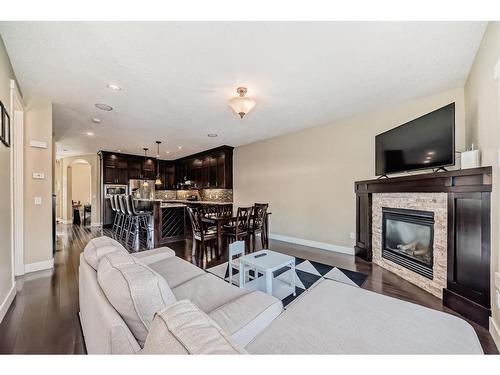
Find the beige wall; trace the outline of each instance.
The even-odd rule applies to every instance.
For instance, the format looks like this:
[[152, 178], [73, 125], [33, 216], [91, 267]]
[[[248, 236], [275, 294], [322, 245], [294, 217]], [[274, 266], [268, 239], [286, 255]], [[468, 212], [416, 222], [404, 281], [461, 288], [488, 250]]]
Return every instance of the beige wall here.
[[[25, 98], [25, 120], [24, 187], [24, 231], [25, 251], [24, 256], [25, 264], [30, 264], [52, 260], [52, 168], [52, 102], [42, 98]], [[36, 148], [29, 145], [32, 140], [47, 142], [47, 148]], [[45, 173], [45, 179], [35, 179], [31, 176], [36, 172]], [[41, 205], [34, 205], [34, 197], [42, 197]]]
[[[482, 152], [482, 164], [486, 166], [491, 165], [493, 169], [493, 182], [491, 228], [492, 252], [492, 285], [494, 285], [494, 274], [500, 270], [499, 244], [500, 238], [499, 234], [500, 224], [500, 169], [499, 165], [500, 149], [500, 108], [499, 104], [500, 80], [495, 80], [494, 73], [495, 66], [500, 58], [500, 22], [491, 22], [489, 24], [465, 85], [466, 115], [467, 142], [474, 142]], [[500, 348], [500, 311], [497, 307], [495, 298], [496, 288], [492, 286], [492, 312], [494, 324], [491, 325], [490, 330]], [[496, 323], [497, 330], [493, 329]]]
[[352, 250], [353, 241], [350, 237], [350, 233], [355, 231], [355, 206], [354, 181], [374, 177], [374, 138], [376, 134], [397, 126], [454, 101], [456, 102], [456, 150], [463, 150], [465, 139], [464, 102], [463, 89], [459, 88], [427, 97], [399, 104], [373, 112], [336, 122], [330, 125], [312, 128], [278, 137], [242, 146], [236, 148], [234, 158], [234, 197], [236, 205], [245, 205], [257, 202], [269, 202], [272, 213], [271, 222], [271, 233], [334, 245], [347, 246]]
[[72, 220], [72, 208], [71, 206], [72, 194], [68, 194], [73, 190], [73, 186], [75, 183], [73, 173], [70, 173], [75, 166], [79, 166], [75, 162], [81, 160], [85, 161], [90, 165], [91, 173], [91, 205], [92, 209], [91, 220], [92, 225], [99, 225], [100, 223], [100, 177], [100, 166], [97, 154], [87, 154], [72, 157], [68, 157], [60, 159], [60, 182], [61, 192], [60, 196], [61, 212], [61, 219], [65, 221]]
[[90, 164], [86, 163], [78, 163], [72, 165], [72, 188], [71, 199], [76, 202], [80, 202], [82, 205], [91, 204], [91, 168]]
[[[0, 248], [0, 308], [2, 307], [7, 296], [13, 285], [12, 251], [11, 246], [12, 223], [11, 216], [11, 183], [12, 179], [11, 170], [11, 148], [6, 147], [0, 143], [0, 195], [4, 198], [0, 200], [0, 237], [1, 241]], [[2, 40], [0, 39], [0, 99], [10, 114], [11, 110], [10, 89], [10, 80], [15, 78], [9, 59]]]

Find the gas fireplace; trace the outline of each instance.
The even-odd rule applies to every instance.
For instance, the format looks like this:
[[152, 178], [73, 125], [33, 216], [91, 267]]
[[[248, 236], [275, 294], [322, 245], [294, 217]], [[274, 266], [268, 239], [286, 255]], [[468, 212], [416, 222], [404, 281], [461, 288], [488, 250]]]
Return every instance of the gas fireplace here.
[[411, 270], [430, 279], [433, 279], [433, 249], [434, 227], [434, 213], [429, 211], [390, 208], [382, 207], [382, 257]]

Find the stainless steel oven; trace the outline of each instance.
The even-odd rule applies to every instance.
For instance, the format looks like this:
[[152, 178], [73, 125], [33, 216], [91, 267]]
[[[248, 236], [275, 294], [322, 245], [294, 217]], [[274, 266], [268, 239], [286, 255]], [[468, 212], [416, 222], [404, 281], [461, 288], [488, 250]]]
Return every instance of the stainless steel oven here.
[[107, 184], [108, 185], [104, 185], [104, 192], [105, 198], [109, 198], [113, 195], [117, 195], [128, 194], [128, 187], [127, 185]]

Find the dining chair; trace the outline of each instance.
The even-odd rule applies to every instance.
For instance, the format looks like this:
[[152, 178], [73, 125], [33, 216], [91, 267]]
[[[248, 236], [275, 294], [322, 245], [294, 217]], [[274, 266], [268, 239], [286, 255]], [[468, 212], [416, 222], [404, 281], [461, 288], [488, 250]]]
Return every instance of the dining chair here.
[[242, 240], [245, 240], [246, 249], [249, 249], [250, 227], [250, 222], [252, 215], [253, 211], [253, 207], [238, 207], [236, 217], [230, 220], [228, 224], [224, 225], [222, 228], [222, 233], [221, 233], [223, 240], [231, 242]]
[[187, 207], [187, 211], [191, 222], [193, 237], [192, 256], [195, 256], [198, 245], [201, 252], [202, 257], [207, 254], [206, 245], [208, 244], [211, 249], [211, 254], [213, 257], [214, 244], [217, 240], [217, 232], [212, 228], [206, 228], [203, 222], [203, 210], [199, 208]]
[[254, 252], [256, 249], [256, 234], [260, 233], [261, 239], [261, 244], [263, 249], [268, 249], [268, 243], [266, 223], [266, 219], [267, 211], [269, 204], [263, 203], [255, 203], [254, 206], [253, 215], [252, 219], [250, 223], [250, 233], [252, 240], [252, 247]]

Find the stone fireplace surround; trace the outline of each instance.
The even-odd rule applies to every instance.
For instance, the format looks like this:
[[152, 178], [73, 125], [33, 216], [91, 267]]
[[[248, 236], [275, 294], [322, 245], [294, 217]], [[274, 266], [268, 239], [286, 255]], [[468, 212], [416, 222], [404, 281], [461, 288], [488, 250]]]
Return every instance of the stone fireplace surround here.
[[[443, 294], [443, 289], [446, 288], [447, 266], [447, 193], [377, 193], [372, 195], [372, 261], [376, 264], [398, 275], [404, 279], [416, 285], [441, 299]], [[409, 209], [434, 212], [434, 231], [433, 280], [429, 279], [415, 272], [382, 257], [382, 207], [390, 208]]]
[[[441, 208], [442, 213], [435, 215], [434, 242], [448, 250], [435, 263], [440, 269], [432, 271], [438, 274], [434, 279], [439, 284], [425, 284], [429, 281], [418, 280], [411, 275], [411, 282], [425, 282], [422, 286], [436, 295], [442, 290], [443, 305], [459, 313], [484, 327], [488, 327], [491, 310], [491, 281], [490, 277], [491, 257], [490, 253], [491, 229], [490, 217], [491, 213], [492, 167], [482, 167], [433, 173], [411, 174], [406, 176], [358, 181], [354, 184], [356, 196], [356, 234], [355, 255], [371, 263], [374, 257], [375, 248], [380, 249], [380, 230], [373, 230], [372, 226], [381, 224], [380, 211], [373, 213], [373, 199], [376, 207], [382, 207], [378, 200], [391, 197], [387, 204], [400, 204], [411, 209], [411, 204], [419, 206], [423, 203], [422, 199], [431, 205], [431, 209]], [[441, 204], [445, 196], [447, 215], [444, 215], [444, 205], [438, 206], [438, 200]], [[443, 227], [446, 229], [445, 244], [442, 236], [438, 234]], [[411, 196], [420, 198], [413, 202], [406, 199]], [[394, 268], [393, 272], [402, 272], [401, 269]], [[388, 262], [382, 266], [394, 267]], [[375, 261], [382, 263], [381, 258]]]

